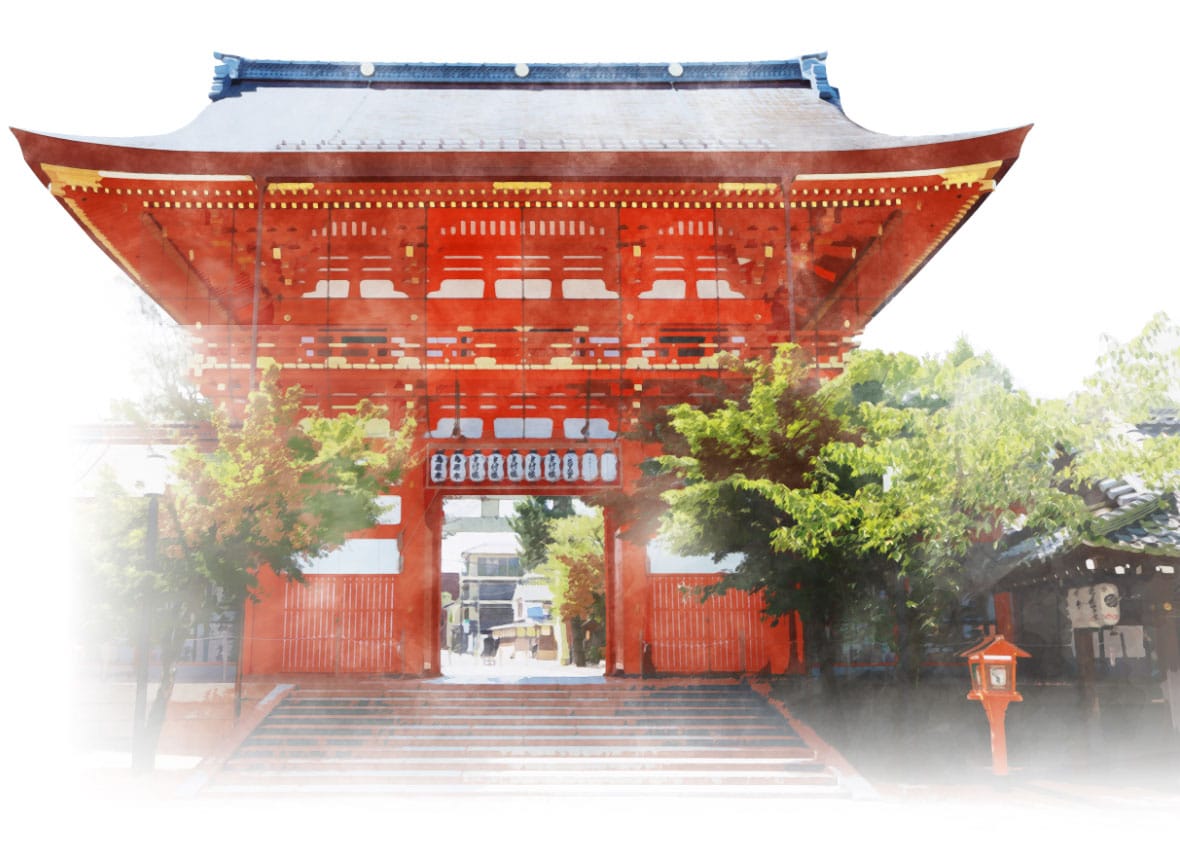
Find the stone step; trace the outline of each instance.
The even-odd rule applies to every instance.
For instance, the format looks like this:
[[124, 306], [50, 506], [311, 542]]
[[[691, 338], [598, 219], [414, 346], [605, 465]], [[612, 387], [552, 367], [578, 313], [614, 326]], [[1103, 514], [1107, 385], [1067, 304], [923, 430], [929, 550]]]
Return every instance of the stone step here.
[[[389, 785], [462, 783], [473, 786], [490, 786], [506, 784], [566, 784], [574, 781], [569, 771], [561, 769], [490, 770], [448, 769], [400, 770], [396, 772], [365, 768], [342, 773], [338, 770], [296, 770], [288, 769], [246, 772], [227, 772], [220, 777], [218, 783], [223, 786], [245, 786], [302, 784], [321, 785], [384, 784]], [[586, 786], [700, 784], [754, 787], [789, 784], [831, 786], [837, 783], [834, 775], [811, 772], [775, 772], [694, 770], [607, 769], [599, 771], [587, 770], [577, 771], [576, 781]]]
[[407, 713], [437, 713], [451, 711], [515, 712], [541, 714], [586, 713], [646, 715], [657, 714], [689, 716], [705, 716], [725, 713], [769, 716], [767, 705], [753, 702], [720, 702], [711, 704], [663, 702], [659, 703], [562, 701], [534, 702], [526, 697], [519, 700], [481, 701], [448, 701], [428, 700], [416, 702], [334, 702], [323, 700], [310, 703], [293, 700], [283, 704], [281, 713], [324, 714]]
[[[272, 746], [260, 745], [241, 748], [228, 763], [227, 767], [242, 761], [255, 759], [296, 761], [300, 758], [346, 758], [362, 761], [367, 757], [376, 761], [388, 757], [441, 757], [449, 761], [475, 757], [536, 757], [558, 758], [603, 757], [635, 760], [654, 757], [687, 758], [702, 758], [701, 748], [681, 745], [588, 744], [554, 740], [549, 743], [541, 743], [532, 740], [512, 745], [479, 745], [451, 742], [430, 745], [418, 743], [398, 745], [364, 745], [362, 751], [346, 745], [315, 744], [302, 746], [276, 744]], [[710, 748], [708, 756], [731, 762], [734, 758], [753, 759], [780, 759], [784, 761], [811, 760], [815, 757], [814, 751], [804, 747], [752, 747], [734, 745]]]
[[[826, 768], [812, 757], [801, 756], [795, 759], [780, 757], [704, 757], [692, 755], [678, 756], [604, 756], [504, 755], [490, 754], [481, 756], [464, 754], [433, 757], [416, 755], [379, 757], [375, 756], [330, 759], [286, 757], [284, 765], [292, 769], [307, 766], [325, 770], [352, 771], [359, 767], [390, 770], [416, 770], [452, 767], [469, 770], [486, 771], [509, 769], [522, 770], [533, 768], [560, 769], [569, 772], [621, 768], [625, 769], [690, 770], [755, 770], [765, 772], [819, 772]], [[237, 772], [272, 770], [272, 764], [263, 759], [253, 760], [238, 758], [228, 767]]]
[[785, 718], [745, 684], [657, 685], [628, 683], [584, 685], [459, 685], [373, 683], [296, 687], [239, 747], [201, 791], [206, 795], [362, 794], [589, 794], [613, 792], [848, 796], [837, 773], [825, 765]]
[[208, 785], [202, 791], [204, 795], [226, 797], [240, 796], [251, 798], [293, 796], [445, 797], [449, 799], [486, 796], [517, 797], [568, 797], [580, 799], [600, 797], [662, 796], [720, 798], [755, 798], [761, 800], [769, 798], [848, 798], [851, 794], [842, 785], [796, 782], [789, 784], [766, 784], [755, 787], [738, 783], [715, 784], [655, 783], [637, 781], [593, 785], [579, 782], [560, 782], [477, 785], [466, 783], [428, 784], [424, 782], [406, 783], [362, 783], [351, 779], [334, 782], [281, 783], [269, 781], [249, 785], [216, 782]]
[[588, 719], [579, 717], [516, 718], [482, 717], [473, 722], [453, 718], [433, 719], [426, 717], [410, 719], [381, 718], [328, 721], [293, 721], [286, 719], [269, 723], [263, 731], [304, 732], [373, 732], [377, 734], [426, 730], [453, 732], [494, 732], [520, 730], [551, 732], [574, 730], [586, 732], [630, 732], [638, 730], [663, 734], [720, 735], [732, 734], [738, 727], [743, 732], [782, 732], [782, 727], [764, 721], [752, 722], [738, 718], [728, 722], [708, 721], [699, 723], [679, 721], [650, 721], [640, 718], [629, 721], [606, 717]]
[[714, 739], [672, 738], [623, 738], [599, 737], [593, 738], [517, 737], [509, 738], [488, 736], [440, 737], [426, 734], [417, 738], [392, 738], [387, 740], [339, 739], [269, 739], [244, 746], [242, 750], [251, 750], [257, 747], [270, 747], [280, 756], [282, 752], [333, 747], [346, 749], [356, 754], [362, 751], [386, 751], [397, 748], [405, 749], [465, 751], [470, 748], [505, 750], [522, 746], [533, 746], [555, 749], [575, 747], [585, 750], [595, 749], [602, 753], [613, 753], [619, 750], [643, 751], [670, 747], [700, 751], [720, 752], [727, 749], [734, 753], [759, 748], [772, 749], [780, 751], [798, 747], [800, 742], [788, 739], [768, 739], [757, 742], [735, 739], [720, 745]]

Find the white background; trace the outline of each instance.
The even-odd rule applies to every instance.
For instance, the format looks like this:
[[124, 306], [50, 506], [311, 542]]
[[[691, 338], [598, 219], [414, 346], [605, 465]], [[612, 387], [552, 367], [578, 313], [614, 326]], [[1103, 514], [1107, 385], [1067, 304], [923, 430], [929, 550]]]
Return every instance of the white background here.
[[[320, 60], [538, 62], [772, 60], [827, 50], [828, 73], [850, 118], [869, 129], [895, 134], [951, 133], [1035, 124], [1020, 159], [990, 199], [871, 326], [864, 345], [922, 353], [945, 351], [960, 334], [997, 356], [1036, 395], [1061, 395], [1076, 387], [1101, 347], [1101, 333], [1128, 340], [1160, 309], [1180, 321], [1180, 298], [1172, 268], [1177, 239], [1174, 73], [1166, 5], [1135, 1], [1110, 4], [839, 2], [640, 3], [635, 0], [548, 2], [241, 2], [156, 2], [18, 3], [3, 13], [1, 118], [6, 125], [62, 134], [126, 136], [170, 131], [187, 123], [206, 105], [216, 50], [257, 58]], [[1, 138], [0, 276], [6, 476], [7, 584], [9, 696], [44, 697], [8, 719], [30, 743], [20, 762], [38, 768], [40, 747], [55, 744], [62, 706], [55, 675], [69, 644], [51, 615], [62, 608], [67, 549], [60, 542], [70, 483], [61, 423], [100, 412], [134, 363], [133, 289], [24, 166], [14, 138]]]

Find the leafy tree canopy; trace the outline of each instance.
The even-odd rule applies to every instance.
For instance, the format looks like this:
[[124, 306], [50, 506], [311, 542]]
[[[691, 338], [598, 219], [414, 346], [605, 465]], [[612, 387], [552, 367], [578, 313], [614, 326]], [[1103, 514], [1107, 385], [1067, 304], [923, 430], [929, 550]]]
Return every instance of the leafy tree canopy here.
[[[596, 509], [589, 514], [573, 514], [552, 520], [550, 524], [551, 541], [548, 547], [546, 560], [538, 566], [538, 572], [546, 577], [554, 596], [554, 609], [566, 625], [573, 664], [579, 666], [599, 658], [602, 640], [601, 628], [605, 623], [605, 585], [604, 524], [602, 510]], [[586, 640], [587, 628], [597, 624], [599, 629], [593, 631], [590, 640]]]
[[604, 594], [604, 524], [601, 510], [595, 510], [587, 515], [572, 515], [555, 519], [550, 524], [551, 540], [545, 561], [538, 566], [538, 572], [547, 578], [554, 595], [554, 609], [565, 619], [575, 618], [584, 620], [594, 616], [595, 597]]
[[384, 411], [365, 401], [353, 412], [329, 418], [303, 407], [299, 388], [281, 389], [276, 365], [265, 372], [258, 389], [251, 393], [240, 424], [219, 411], [212, 414], [213, 446], [199, 439], [179, 447], [173, 454], [172, 481], [156, 505], [126, 494], [108, 479], [81, 513], [79, 571], [93, 582], [83, 597], [112, 615], [111, 629], [136, 623], [149, 640], [158, 645], [163, 673], [150, 717], [156, 738], [173, 684], [178, 656], [194, 625], [222, 612], [239, 608], [257, 585], [259, 571], [268, 566], [291, 580], [302, 580], [305, 562], [343, 543], [349, 533], [375, 524], [378, 514], [377, 495], [384, 494], [399, 476], [409, 441], [409, 424], [387, 437]]
[[797, 608], [805, 618], [835, 628], [852, 606], [883, 598], [914, 639], [933, 626], [943, 608], [954, 604], [970, 577], [963, 568], [974, 548], [992, 543], [1005, 528], [1053, 529], [1081, 521], [1081, 501], [1059, 489], [1054, 457], [1061, 431], [993, 360], [961, 342], [946, 356], [926, 359], [879, 352], [854, 352], [840, 377], [818, 384], [795, 347], [784, 347], [770, 365], [751, 364], [749, 391], [711, 411], [682, 404], [671, 411], [671, 425], [684, 439], [683, 454], [661, 460], [684, 484], [664, 494], [671, 511], [665, 530], [682, 553], [743, 553], [746, 561], [717, 588], [734, 586], [764, 591], [771, 615]]
[[1149, 488], [1163, 490], [1180, 488], [1180, 436], [1165, 434], [1145, 437], [1132, 429], [1149, 422], [1160, 412], [1180, 412], [1180, 325], [1161, 312], [1153, 317], [1138, 336], [1123, 344], [1108, 338], [1105, 352], [1098, 359], [1094, 373], [1086, 379], [1084, 389], [1067, 400], [1049, 406], [1059, 418], [1064, 440], [1074, 459], [1070, 469], [1073, 480], [1081, 485], [1103, 478], [1133, 478]]
[[389, 440], [375, 440], [366, 435], [385, 420], [382, 410], [363, 400], [354, 412], [328, 417], [304, 411], [299, 388], [279, 389], [277, 366], [267, 370], [258, 389], [250, 395], [242, 424], [234, 424], [223, 412], [213, 415], [216, 447], [208, 452], [193, 443], [178, 451], [175, 469], [176, 481], [169, 504], [170, 529], [168, 556], [185, 560], [191, 569], [237, 599], [255, 585], [256, 572], [265, 565], [294, 580], [303, 580], [302, 564], [343, 543], [349, 533], [375, 524], [379, 511], [376, 499], [398, 479], [408, 440], [408, 428]]
[[552, 540], [551, 523], [556, 519], [573, 515], [572, 498], [566, 497], [547, 498], [529, 495], [516, 503], [515, 516], [509, 519], [509, 525], [517, 535], [522, 568], [527, 572], [535, 570], [546, 559], [548, 546]]

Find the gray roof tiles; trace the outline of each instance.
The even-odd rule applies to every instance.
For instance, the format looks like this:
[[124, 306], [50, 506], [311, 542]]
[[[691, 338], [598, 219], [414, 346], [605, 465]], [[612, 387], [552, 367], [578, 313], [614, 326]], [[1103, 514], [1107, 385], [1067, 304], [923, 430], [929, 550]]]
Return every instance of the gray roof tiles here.
[[871, 132], [850, 121], [826, 90], [814, 86], [806, 76], [788, 86], [751, 80], [728, 81], [724, 86], [607, 87], [578, 83], [558, 86], [487, 86], [464, 80], [448, 86], [385, 86], [298, 79], [255, 82], [214, 100], [187, 126], [168, 134], [115, 139], [70, 137], [77, 141], [150, 149], [205, 152], [348, 151], [478, 152], [743, 151], [817, 152], [890, 148], [972, 139], [978, 134], [900, 137]]

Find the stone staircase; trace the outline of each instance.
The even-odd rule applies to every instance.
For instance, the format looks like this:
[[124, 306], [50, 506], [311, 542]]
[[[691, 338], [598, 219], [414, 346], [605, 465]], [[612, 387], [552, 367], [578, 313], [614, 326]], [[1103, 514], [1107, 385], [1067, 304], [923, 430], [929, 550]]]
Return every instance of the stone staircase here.
[[856, 789], [836, 768], [831, 767], [777, 709], [745, 683], [467, 684], [387, 681], [296, 688], [289, 693], [199, 790], [202, 796], [309, 794], [338, 795], [386, 795], [681, 794], [849, 797]]

